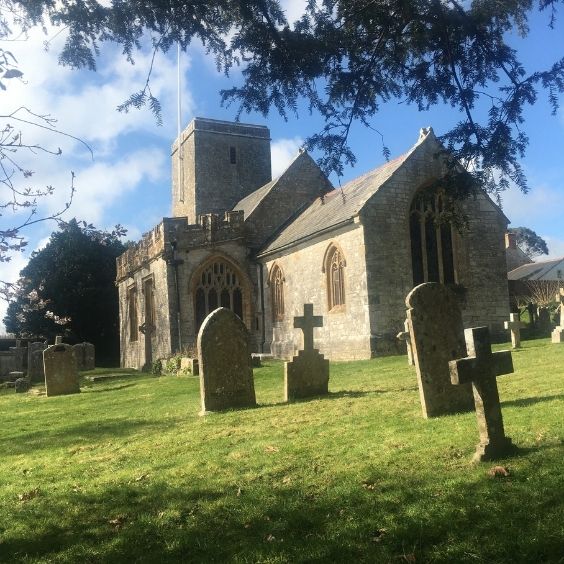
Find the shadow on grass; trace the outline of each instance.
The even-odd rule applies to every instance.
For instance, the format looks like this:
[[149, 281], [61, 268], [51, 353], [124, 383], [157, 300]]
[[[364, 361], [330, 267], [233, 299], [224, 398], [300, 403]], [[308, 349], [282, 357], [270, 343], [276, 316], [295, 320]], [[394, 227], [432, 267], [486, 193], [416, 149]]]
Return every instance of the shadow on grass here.
[[101, 389], [94, 389], [91, 387], [98, 385], [104, 384], [108, 385], [108, 382], [94, 382], [89, 384], [84, 384], [84, 387], [80, 389], [84, 393], [100, 393], [111, 392], [128, 388], [133, 387], [137, 385], [136, 383], [129, 383]]
[[[94, 493], [51, 492], [45, 489], [34, 499], [18, 506], [18, 527], [12, 530], [13, 520], [7, 522], [0, 538], [0, 560], [14, 562], [36, 560], [66, 562], [378, 562], [406, 561], [463, 562], [556, 562], [560, 556], [561, 540], [551, 527], [558, 515], [558, 475], [546, 476], [536, 490], [524, 477], [497, 479], [489, 477], [484, 473], [477, 473], [468, 478], [462, 470], [457, 482], [448, 487], [429, 478], [422, 482], [419, 473], [399, 473], [397, 468], [375, 468], [367, 481], [347, 481], [344, 475], [330, 487], [321, 490], [313, 484], [295, 482], [285, 486], [273, 483], [253, 482], [238, 485], [208, 481], [203, 484], [197, 476], [186, 476], [185, 485], [173, 485], [163, 480], [113, 485]], [[558, 464], [556, 451], [550, 463]], [[543, 518], [539, 522], [537, 511], [542, 511]]]
[[501, 404], [503, 406], [509, 406], [524, 407], [532, 405], [543, 402], [564, 399], [564, 394], [556, 394], [554, 395], [525, 398], [513, 400], [502, 401]]
[[163, 431], [171, 426], [165, 422], [159, 422], [135, 419], [109, 419], [101, 422], [97, 421], [88, 421], [77, 425], [59, 426], [53, 429], [46, 428], [41, 431], [31, 433], [24, 430], [6, 436], [3, 447], [3, 456], [28, 455], [33, 452], [80, 446], [86, 442], [93, 442], [98, 443], [103, 440], [124, 437], [140, 432], [155, 431]]

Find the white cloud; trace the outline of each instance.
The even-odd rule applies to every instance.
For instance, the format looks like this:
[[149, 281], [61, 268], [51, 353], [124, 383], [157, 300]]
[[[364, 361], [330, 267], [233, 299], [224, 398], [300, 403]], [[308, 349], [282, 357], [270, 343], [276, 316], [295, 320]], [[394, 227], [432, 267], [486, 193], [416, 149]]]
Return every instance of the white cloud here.
[[523, 194], [517, 188], [513, 188], [502, 194], [503, 208], [504, 213], [510, 220], [512, 226], [523, 226], [531, 228], [532, 224], [542, 224], [543, 222], [556, 220], [560, 218], [562, 214], [561, 210], [564, 209], [564, 192], [547, 185], [540, 184], [533, 187], [527, 194]]
[[288, 166], [295, 157], [303, 143], [303, 139], [299, 137], [292, 138], [284, 138], [276, 140], [271, 144], [272, 177], [275, 178], [279, 176]]
[[287, 21], [292, 24], [297, 20], [301, 18], [305, 11], [307, 4], [307, 0], [282, 0], [281, 5], [282, 10], [285, 12]]

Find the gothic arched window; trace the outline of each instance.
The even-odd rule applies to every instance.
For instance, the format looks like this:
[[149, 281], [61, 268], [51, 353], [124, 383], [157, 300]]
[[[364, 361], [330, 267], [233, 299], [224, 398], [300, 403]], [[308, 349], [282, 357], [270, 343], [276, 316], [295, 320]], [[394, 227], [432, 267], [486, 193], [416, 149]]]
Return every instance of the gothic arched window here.
[[271, 296], [273, 320], [278, 322], [284, 318], [284, 277], [281, 269], [278, 265], [274, 265], [270, 278]]
[[330, 248], [326, 256], [326, 260], [325, 269], [327, 280], [328, 310], [337, 310], [344, 307], [345, 303], [345, 289], [344, 276], [346, 263], [343, 254], [334, 244]]
[[129, 322], [129, 341], [134, 342], [138, 340], [138, 326], [137, 303], [137, 290], [135, 286], [133, 286], [127, 289], [128, 316]]
[[220, 307], [229, 308], [243, 320], [243, 294], [241, 281], [239, 275], [232, 266], [222, 259], [216, 259], [203, 269], [198, 277], [194, 291], [196, 331], [198, 331], [203, 321], [208, 314]]
[[454, 255], [452, 229], [451, 223], [444, 216], [443, 194], [439, 192], [429, 193], [421, 192], [415, 196], [410, 209], [410, 231], [413, 283], [417, 285], [424, 282], [439, 282], [447, 284], [455, 283]]

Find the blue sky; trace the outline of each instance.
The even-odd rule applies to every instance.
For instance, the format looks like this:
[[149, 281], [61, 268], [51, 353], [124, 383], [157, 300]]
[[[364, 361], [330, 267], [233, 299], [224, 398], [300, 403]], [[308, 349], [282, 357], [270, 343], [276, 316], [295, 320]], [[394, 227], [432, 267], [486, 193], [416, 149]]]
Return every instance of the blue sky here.
[[[162, 102], [164, 123], [159, 128], [149, 110], [118, 113], [115, 108], [144, 83], [151, 58], [148, 50], [136, 56], [136, 65], [130, 65], [113, 46], [104, 47], [97, 72], [70, 70], [57, 65], [57, 55], [64, 37], [51, 28], [48, 35], [53, 38], [49, 52], [43, 49], [44, 35], [34, 31], [26, 42], [13, 43], [9, 47], [18, 59], [26, 82], [11, 81], [6, 92], [0, 93], [3, 113], [25, 106], [37, 113], [47, 113], [57, 118], [59, 129], [86, 141], [92, 149], [93, 155], [75, 140], [43, 131], [24, 131], [26, 138], [63, 151], [60, 157], [19, 154], [20, 163], [36, 171], [32, 180], [35, 186], [54, 185], [55, 195], [45, 200], [39, 210], [39, 214], [57, 211], [68, 198], [71, 172], [76, 174], [75, 185], [77, 190], [73, 204], [66, 216], [87, 220], [104, 229], [119, 223], [128, 228], [128, 238], [136, 239], [170, 213], [170, 147], [176, 135], [176, 53], [158, 57], [152, 80], [153, 92]], [[513, 226], [528, 226], [547, 240], [551, 258], [564, 255], [564, 107], [553, 117], [544, 97], [538, 104], [527, 110], [524, 128], [531, 140], [524, 164], [531, 192], [524, 196], [515, 189], [503, 194], [503, 208]], [[219, 90], [239, 81], [240, 77], [236, 71], [229, 80], [217, 73], [214, 62], [199, 45], [194, 45], [182, 58], [182, 127], [196, 116], [232, 120], [237, 108], [221, 108]], [[449, 107], [438, 107], [424, 113], [400, 103], [389, 103], [372, 122], [382, 132], [393, 157], [407, 150], [416, 142], [420, 128], [431, 125], [437, 134], [445, 133], [461, 116]], [[271, 131], [273, 174], [279, 173], [294, 156], [304, 138], [320, 129], [320, 120], [305, 111], [286, 122], [273, 112], [267, 119], [259, 115], [242, 116], [242, 121], [268, 125]], [[564, 21], [559, 21], [555, 30], [548, 30], [548, 14], [535, 17], [530, 36], [523, 41], [513, 38], [525, 64], [531, 68], [546, 65], [564, 54]], [[358, 124], [352, 128], [350, 142], [358, 160], [356, 166], [345, 170], [344, 182], [383, 163], [381, 138]], [[53, 223], [42, 223], [26, 231], [31, 251], [43, 245], [55, 227]], [[2, 265], [0, 279], [15, 279], [29, 256], [27, 252]], [[306, 0], [285, 0], [284, 4], [291, 22], [299, 16]], [[6, 214], [0, 221], [4, 227], [18, 220]], [[0, 303], [0, 321], [4, 314], [4, 304]]]

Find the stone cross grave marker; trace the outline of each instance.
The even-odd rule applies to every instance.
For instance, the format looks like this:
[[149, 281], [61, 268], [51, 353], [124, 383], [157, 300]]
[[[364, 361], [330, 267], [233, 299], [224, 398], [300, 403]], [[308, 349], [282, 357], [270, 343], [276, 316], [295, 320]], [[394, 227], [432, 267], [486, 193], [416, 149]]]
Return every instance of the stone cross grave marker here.
[[61, 336], [56, 336], [55, 339], [55, 345], [58, 345], [63, 344], [63, 337]]
[[451, 385], [448, 361], [466, 356], [466, 350], [461, 312], [454, 293], [443, 284], [433, 283], [424, 283], [414, 288], [406, 297], [407, 313], [413, 357], [416, 368], [417, 378], [423, 414], [426, 418], [473, 410], [472, 390], [470, 384], [458, 387]]
[[304, 304], [304, 314], [302, 317], [294, 316], [294, 328], [302, 329], [303, 333], [303, 344], [304, 342], [303, 351], [309, 351], [314, 349], [313, 342], [313, 331], [314, 327], [323, 327], [323, 316], [313, 316], [313, 304]]
[[43, 351], [46, 349], [46, 345], [42, 342], [34, 342], [28, 344], [28, 361], [27, 365], [28, 377], [32, 383], [44, 381]]
[[303, 333], [304, 349], [299, 351], [290, 362], [285, 362], [284, 373], [284, 396], [286, 402], [304, 398], [328, 394], [329, 368], [329, 361], [314, 348], [313, 333], [314, 327], [323, 327], [323, 316], [313, 316], [313, 304], [304, 304], [304, 315], [294, 317], [294, 328], [302, 329]]
[[201, 416], [211, 411], [216, 411], [234, 408], [255, 407], [256, 403], [253, 375], [251, 363], [250, 340], [249, 333], [245, 325], [237, 315], [227, 308], [218, 308], [209, 314], [205, 319], [200, 329], [197, 340], [198, 352], [198, 362], [200, 377], [201, 407]]
[[559, 304], [560, 314], [559, 326], [555, 327], [552, 333], [552, 343], [564, 343], [564, 288], [560, 288], [559, 292], [556, 296], [556, 300]]
[[53, 396], [77, 393], [80, 393], [79, 380], [75, 356], [71, 345], [61, 343], [47, 347], [43, 353], [46, 391], [47, 396]]
[[491, 460], [509, 454], [515, 450], [510, 438], [505, 436], [496, 378], [497, 376], [514, 372], [511, 351], [504, 351], [492, 353], [488, 326], [466, 329], [465, 334], [467, 345], [468, 356], [449, 362], [451, 380], [454, 385], [472, 383], [480, 440], [473, 460], [480, 461]]
[[520, 320], [518, 314], [514, 313], [510, 313], [510, 320], [504, 322], [504, 327], [506, 330], [510, 330], [511, 336], [512, 348], [517, 349], [521, 347], [520, 329], [526, 326]]
[[396, 337], [397, 339], [405, 342], [407, 350], [408, 364], [412, 366], [415, 364], [414, 362], [409, 329], [409, 321], [406, 319], [404, 323], [404, 331], [400, 331]]

